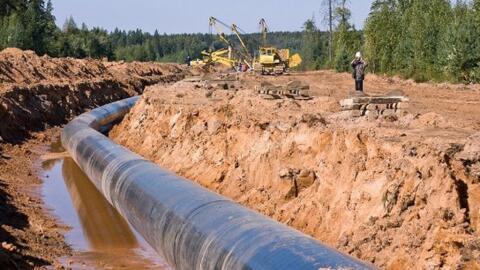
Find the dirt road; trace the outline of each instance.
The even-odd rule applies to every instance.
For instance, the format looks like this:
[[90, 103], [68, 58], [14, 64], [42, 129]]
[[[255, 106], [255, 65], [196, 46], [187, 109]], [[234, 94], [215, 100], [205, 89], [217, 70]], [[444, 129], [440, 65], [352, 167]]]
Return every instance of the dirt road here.
[[[257, 77], [243, 74], [239, 81], [217, 86], [213, 83], [197, 82], [181, 82], [169, 87], [155, 86], [148, 88], [140, 101], [122, 123], [112, 131], [111, 137], [134, 151], [183, 176], [313, 236], [330, 245], [387, 269], [479, 268], [480, 257], [480, 153], [480, 86], [416, 84], [408, 81], [370, 76], [366, 83], [367, 93], [386, 93], [393, 90], [403, 90], [411, 101], [409, 112], [394, 116], [375, 118], [351, 118], [340, 111], [339, 100], [345, 97], [352, 87], [350, 75], [324, 71], [279, 77]], [[264, 79], [280, 85], [296, 79], [309, 83], [316, 98], [308, 101], [280, 100], [266, 100], [257, 96], [252, 89]]]

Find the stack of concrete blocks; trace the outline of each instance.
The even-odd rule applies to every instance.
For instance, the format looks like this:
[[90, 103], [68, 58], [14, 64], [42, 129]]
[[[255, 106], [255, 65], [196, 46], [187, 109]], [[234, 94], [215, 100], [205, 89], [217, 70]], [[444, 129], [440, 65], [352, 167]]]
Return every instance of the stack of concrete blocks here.
[[409, 99], [407, 97], [398, 95], [400, 96], [356, 96], [345, 99], [340, 101], [340, 103], [342, 110], [348, 112], [350, 116], [355, 117], [360, 117], [364, 116], [373, 117], [385, 116], [394, 115], [400, 115], [405, 112], [406, 109], [408, 109], [408, 103]]

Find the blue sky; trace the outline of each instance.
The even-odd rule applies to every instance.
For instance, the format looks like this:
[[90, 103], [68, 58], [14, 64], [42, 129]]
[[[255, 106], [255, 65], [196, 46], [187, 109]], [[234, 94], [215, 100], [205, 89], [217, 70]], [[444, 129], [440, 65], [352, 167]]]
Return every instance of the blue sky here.
[[[156, 28], [161, 33], [187, 33], [208, 32], [208, 17], [214, 16], [228, 23], [235, 23], [248, 32], [257, 32], [260, 18], [265, 18], [271, 30], [276, 31], [286, 30], [291, 31], [300, 30], [303, 22], [314, 14], [318, 25], [324, 24], [320, 13], [322, 0], [240, 0], [234, 1], [222, 0], [120, 0], [52, 0], [57, 23], [61, 26], [67, 17], [72, 15], [77, 23], [85, 22], [89, 27], [98, 26], [111, 30], [117, 27], [121, 29], [128, 30], [139, 28], [146, 31], [153, 32]], [[362, 28], [364, 20], [368, 15], [372, 0], [351, 0], [352, 20], [357, 28]]]

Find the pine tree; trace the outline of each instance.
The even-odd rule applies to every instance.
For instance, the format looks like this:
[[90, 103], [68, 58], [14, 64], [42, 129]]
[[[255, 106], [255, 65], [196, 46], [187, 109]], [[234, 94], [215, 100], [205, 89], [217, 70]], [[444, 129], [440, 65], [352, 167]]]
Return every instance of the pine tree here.
[[44, 22], [44, 31], [43, 40], [45, 48], [45, 52], [53, 56], [58, 56], [58, 44], [55, 42], [58, 38], [59, 30], [55, 22], [57, 20], [53, 14], [53, 5], [51, 1], [52, 0], [48, 0], [44, 11], [42, 15], [42, 19]]
[[365, 56], [369, 59], [370, 69], [376, 72], [387, 73], [393, 69], [395, 65], [394, 56], [394, 52], [398, 45], [399, 40], [402, 34], [402, 28], [400, 24], [401, 21], [399, 12], [396, 8], [397, 6], [395, 0], [377, 0], [373, 2], [370, 15], [367, 20], [364, 31], [365, 39]]
[[73, 17], [71, 15], [70, 17], [66, 19], [63, 25], [62, 31], [68, 34], [76, 32], [78, 29], [77, 25]]
[[335, 0], [323, 0], [323, 5], [326, 6], [327, 11], [326, 12], [325, 16], [327, 21], [328, 21], [328, 30], [329, 38], [328, 40], [329, 62], [332, 62], [333, 60], [334, 49], [333, 48], [333, 37], [334, 17], [334, 11], [338, 2]]
[[28, 3], [27, 11], [24, 14], [24, 24], [25, 28], [24, 47], [35, 51], [39, 54], [44, 54], [46, 49], [44, 41], [45, 27], [45, 21], [42, 15], [44, 7], [43, 0], [33, 0]]
[[26, 0], [2, 0], [0, 6], [0, 18], [2, 17], [11, 15], [13, 13], [22, 9], [26, 6]]
[[472, 67], [469, 73], [469, 82], [480, 82], [480, 0], [473, 0], [473, 7], [471, 11], [469, 16], [471, 24], [471, 36], [473, 36], [472, 41], [472, 46], [471, 53], [472, 51], [471, 61]]
[[441, 36], [447, 29], [448, 23], [452, 16], [450, 4], [448, 0], [433, 0], [429, 1], [417, 0], [413, 0], [409, 11], [411, 20], [408, 29], [410, 35], [412, 40], [413, 49], [412, 70], [414, 78], [421, 81], [436, 77], [443, 71], [439, 71], [434, 62], [438, 59], [439, 41]]
[[3, 37], [2, 38], [2, 43], [1, 48], [11, 47], [15, 47], [23, 49], [26, 49], [24, 37], [26, 36], [21, 16], [16, 13], [14, 13], [9, 16], [3, 19], [3, 29], [2, 33]]
[[472, 60], [474, 49], [474, 44], [475, 34], [473, 26], [473, 22], [470, 10], [465, 2], [457, 1], [457, 2], [454, 8], [454, 15], [451, 22], [441, 38], [439, 53], [437, 62], [438, 64], [438, 69], [444, 73], [449, 78], [454, 81], [459, 81], [468, 80], [469, 69], [476, 65], [474, 58]]
[[335, 13], [338, 23], [334, 36], [335, 51], [334, 66], [337, 71], [342, 72], [349, 71], [351, 58], [355, 53], [361, 49], [361, 35], [355, 30], [354, 26], [350, 24], [351, 15], [351, 11], [348, 7], [348, 0], [341, 0], [339, 5], [336, 10]]
[[303, 26], [303, 39], [302, 46], [300, 50], [303, 60], [301, 68], [304, 69], [320, 69], [326, 61], [325, 60], [325, 47], [321, 39], [320, 32], [317, 27], [315, 23], [315, 18], [313, 17], [306, 21]]

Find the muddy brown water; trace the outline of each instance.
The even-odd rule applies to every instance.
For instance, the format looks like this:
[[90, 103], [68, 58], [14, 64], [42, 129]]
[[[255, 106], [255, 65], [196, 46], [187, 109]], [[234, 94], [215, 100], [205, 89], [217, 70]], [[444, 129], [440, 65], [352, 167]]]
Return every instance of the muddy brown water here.
[[[42, 162], [42, 177], [44, 181], [41, 192], [46, 205], [61, 222], [71, 228], [65, 235], [66, 241], [74, 249], [74, 256], [61, 259], [61, 263], [74, 269], [171, 269], [166, 263], [146, 242], [110, 204], [96, 188], [71, 158], [65, 158]], [[59, 141], [50, 146], [51, 153], [58, 153], [64, 151]]]

